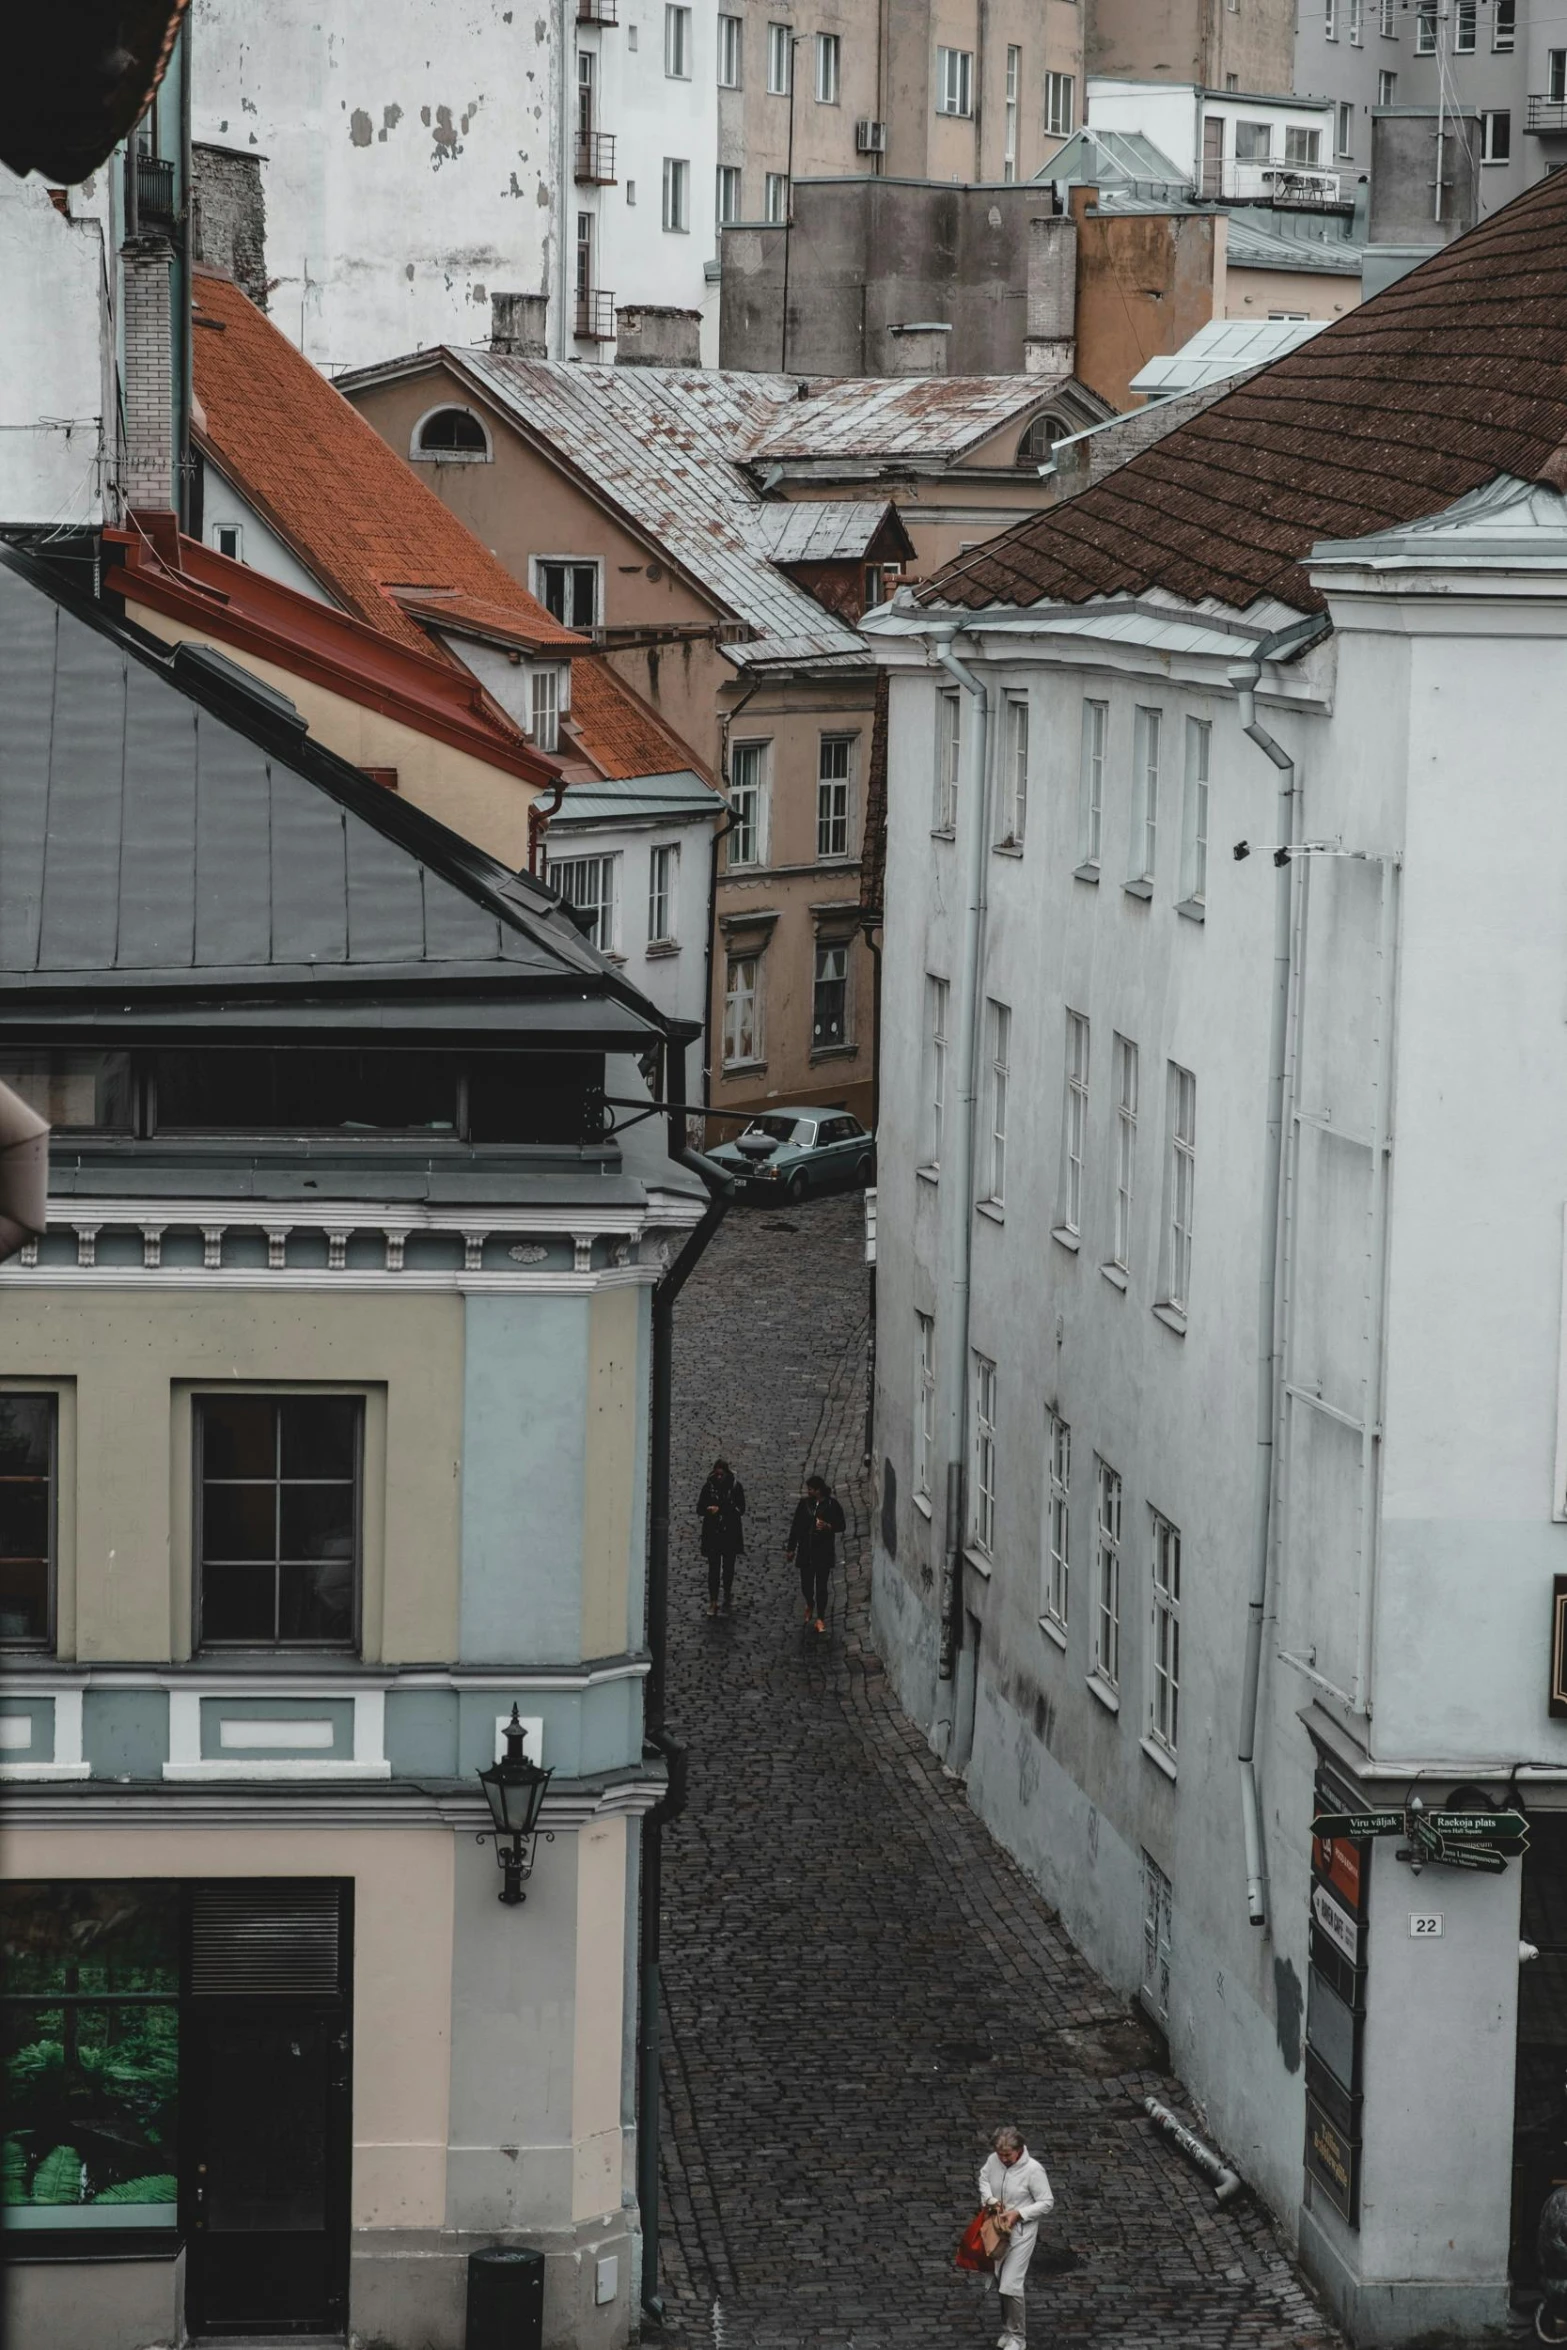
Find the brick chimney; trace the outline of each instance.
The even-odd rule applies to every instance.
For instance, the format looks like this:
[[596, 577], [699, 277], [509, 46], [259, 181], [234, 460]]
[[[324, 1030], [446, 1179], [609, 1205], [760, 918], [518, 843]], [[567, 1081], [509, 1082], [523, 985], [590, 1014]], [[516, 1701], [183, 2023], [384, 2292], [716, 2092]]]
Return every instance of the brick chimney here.
[[175, 509], [176, 450], [174, 443], [173, 353], [171, 312], [173, 249], [165, 236], [148, 235], [129, 238], [121, 248], [124, 438], [120, 488], [125, 509], [169, 512]]
[[1078, 227], [1071, 215], [1035, 217], [1028, 222], [1024, 372], [1049, 376], [1071, 375], [1075, 369], [1075, 327]]
[[491, 295], [490, 349], [494, 354], [541, 361], [547, 357], [547, 297], [539, 294], [498, 292]]

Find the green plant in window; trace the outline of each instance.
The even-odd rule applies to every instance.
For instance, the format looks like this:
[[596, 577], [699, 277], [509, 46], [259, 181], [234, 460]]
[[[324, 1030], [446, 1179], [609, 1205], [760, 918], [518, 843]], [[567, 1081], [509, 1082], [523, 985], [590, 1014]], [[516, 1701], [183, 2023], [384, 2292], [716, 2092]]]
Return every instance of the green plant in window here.
[[177, 2200], [177, 2182], [172, 2174], [162, 2173], [120, 2182], [95, 2195], [91, 2200], [96, 2204], [141, 2204], [172, 2203]]
[[8, 2136], [0, 2147], [0, 2202], [7, 2204], [25, 2203], [28, 2199], [27, 2173], [28, 2157], [25, 2143], [17, 2136]]
[[85, 2167], [76, 2149], [65, 2144], [52, 2149], [38, 2165], [32, 2180], [31, 2201], [36, 2204], [75, 2204], [81, 2201]]

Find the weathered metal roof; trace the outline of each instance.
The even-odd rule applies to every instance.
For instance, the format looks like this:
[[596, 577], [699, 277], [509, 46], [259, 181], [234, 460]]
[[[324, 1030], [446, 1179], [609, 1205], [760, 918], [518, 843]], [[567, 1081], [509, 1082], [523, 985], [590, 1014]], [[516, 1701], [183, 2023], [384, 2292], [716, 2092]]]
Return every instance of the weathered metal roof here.
[[1328, 321], [1216, 319], [1209, 321], [1177, 351], [1152, 357], [1129, 382], [1134, 393], [1172, 395], [1222, 380], [1274, 361], [1324, 329]]
[[807, 396], [793, 399], [766, 419], [744, 453], [751, 458], [804, 459], [832, 456], [878, 458], [957, 456], [1063, 394], [1074, 380], [1065, 375], [835, 379], [811, 383]]
[[866, 498], [862, 500], [824, 500], [764, 505], [757, 518], [757, 536], [776, 564], [863, 560], [889, 512], [889, 501]]
[[550, 838], [562, 828], [580, 823], [602, 826], [624, 821], [653, 818], [676, 822], [713, 819], [725, 813], [727, 803], [693, 771], [685, 770], [665, 775], [609, 779], [590, 779], [572, 784], [549, 822]]

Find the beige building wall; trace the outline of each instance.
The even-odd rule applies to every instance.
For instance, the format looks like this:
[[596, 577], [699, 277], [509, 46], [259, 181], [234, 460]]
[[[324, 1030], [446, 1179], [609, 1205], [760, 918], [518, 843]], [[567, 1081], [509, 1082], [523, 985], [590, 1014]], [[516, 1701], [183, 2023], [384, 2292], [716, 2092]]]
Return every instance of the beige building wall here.
[[619, 2210], [623, 2174], [622, 2081], [626, 1933], [627, 1825], [624, 1817], [611, 1817], [584, 1827], [577, 1835], [577, 1934], [572, 2089], [573, 2178], [571, 2218], [576, 2223]]
[[1245, 6], [1227, 7], [1210, 0], [1083, 0], [1088, 18], [1085, 72], [1187, 83], [1222, 91], [1232, 73], [1240, 90], [1261, 93], [1288, 93], [1293, 89], [1295, 0], [1245, 0]]
[[1330, 320], [1357, 308], [1364, 297], [1361, 278], [1314, 271], [1262, 270], [1238, 267], [1232, 260], [1227, 281], [1224, 315], [1233, 318], [1264, 319], [1279, 313], [1303, 314], [1314, 319]]

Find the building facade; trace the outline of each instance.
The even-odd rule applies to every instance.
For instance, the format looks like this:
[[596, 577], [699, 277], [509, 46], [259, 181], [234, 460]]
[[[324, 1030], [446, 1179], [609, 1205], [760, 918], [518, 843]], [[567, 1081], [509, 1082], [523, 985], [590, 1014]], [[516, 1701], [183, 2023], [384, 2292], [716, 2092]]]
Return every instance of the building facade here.
[[1287, 92], [1292, 86], [1295, 11], [1285, 0], [1257, 0], [1256, 6], [1215, 8], [1200, 0], [1090, 0], [1084, 65], [1087, 73], [1200, 84], [1215, 89]]

